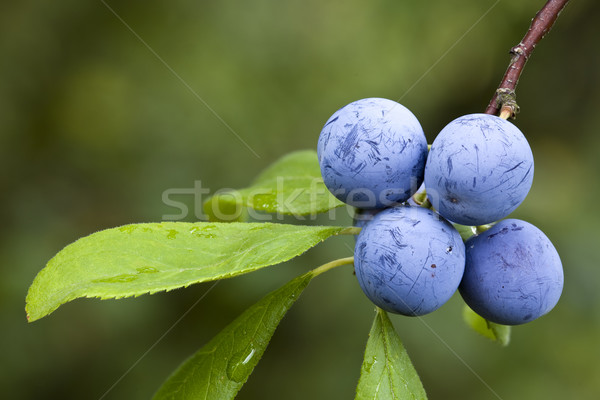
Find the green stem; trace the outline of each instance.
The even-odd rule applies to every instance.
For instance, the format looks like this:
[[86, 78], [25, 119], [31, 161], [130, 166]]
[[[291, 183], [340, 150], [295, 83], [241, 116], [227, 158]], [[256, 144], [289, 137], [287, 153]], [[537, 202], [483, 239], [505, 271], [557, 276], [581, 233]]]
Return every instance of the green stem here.
[[354, 257], [347, 257], [345, 258], [337, 259], [322, 265], [312, 270], [313, 276], [317, 276], [329, 270], [343, 265], [352, 264], [354, 263]]
[[421, 205], [426, 199], [427, 201], [427, 196], [425, 191], [421, 192], [418, 192], [414, 193], [412, 197], [413, 201], [419, 205]]
[[428, 198], [426, 197], [424, 201], [420, 204], [420, 206], [425, 208], [432, 209], [432, 205]]
[[475, 233], [478, 234], [482, 233], [486, 231], [491, 228], [494, 224], [492, 223], [493, 224], [488, 224], [476, 226], [474, 227], [475, 229]]
[[363, 228], [351, 226], [353, 227], [348, 227], [339, 232], [339, 235], [358, 235], [362, 229]]

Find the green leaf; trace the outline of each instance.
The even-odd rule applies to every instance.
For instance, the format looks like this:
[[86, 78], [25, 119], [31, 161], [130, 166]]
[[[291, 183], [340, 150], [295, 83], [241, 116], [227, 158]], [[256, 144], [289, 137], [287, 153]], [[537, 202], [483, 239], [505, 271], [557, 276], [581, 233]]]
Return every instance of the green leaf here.
[[311, 150], [292, 152], [281, 158], [261, 173], [256, 179], [251, 186], [240, 190], [216, 194], [204, 203], [204, 211], [211, 220], [220, 221], [236, 220], [244, 207], [255, 210], [286, 215], [314, 215], [344, 205], [328, 191], [322, 179], [316, 152]]
[[183, 364], [172, 374], [155, 395], [154, 400], [181, 400], [192, 399], [214, 400], [233, 399], [246, 381], [263, 354], [277, 326], [285, 314], [297, 299], [314, 275], [312, 271], [294, 279], [282, 287], [272, 292], [248, 309]]
[[508, 345], [510, 341], [511, 327], [506, 325], [496, 324], [485, 319], [477, 314], [469, 307], [465, 304], [463, 308], [463, 317], [466, 323], [474, 330], [478, 333], [504, 346]]
[[135, 224], [104, 230], [80, 239], [61, 250], [37, 276], [29, 290], [26, 301], [26, 310], [29, 321], [34, 321], [52, 312], [62, 304], [80, 297], [120, 298], [175, 289], [196, 283], [227, 278], [286, 261], [302, 253], [329, 237], [340, 233], [345, 228], [326, 226], [309, 226], [263, 223], [204, 223], [163, 222], [159, 223]]
[[377, 307], [377, 313], [369, 335], [356, 394], [356, 399], [394, 399], [409, 400], [426, 399], [426, 393], [415, 369], [411, 362], [407, 353], [386, 312]]

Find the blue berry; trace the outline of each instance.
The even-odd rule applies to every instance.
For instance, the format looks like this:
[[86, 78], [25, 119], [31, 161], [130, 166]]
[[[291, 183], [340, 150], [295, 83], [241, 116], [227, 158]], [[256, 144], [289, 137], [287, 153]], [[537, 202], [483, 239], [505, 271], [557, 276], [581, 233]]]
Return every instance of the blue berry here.
[[321, 131], [317, 148], [319, 162], [324, 183], [334, 196], [346, 203], [361, 208], [382, 208], [406, 201], [417, 189], [423, 180], [424, 167], [427, 154], [427, 141], [417, 118], [405, 107], [391, 100], [379, 98], [366, 98], [346, 105], [331, 116]]
[[428, 196], [434, 208], [446, 219], [464, 225], [481, 225], [493, 222], [505, 217], [518, 207], [527, 195], [532, 183], [534, 171], [533, 157], [529, 144], [520, 130], [511, 123], [496, 116], [485, 114], [472, 114], [459, 117], [443, 128], [434, 141], [430, 150], [425, 170], [425, 184]]
[[491, 322], [508, 325], [516, 325], [529, 322], [549, 312], [557, 303], [562, 292], [564, 279], [562, 266], [558, 253], [548, 238], [538, 228], [524, 221], [513, 219], [507, 219], [500, 222], [488, 230], [466, 241], [466, 263], [464, 276], [459, 288], [460, 293], [467, 304], [477, 313]]
[[463, 275], [465, 260], [465, 251], [464, 244], [459, 234], [450, 223], [431, 210], [422, 207], [398, 206], [379, 212], [362, 230], [357, 239], [355, 250], [355, 270], [359, 284], [366, 295], [374, 304], [387, 311], [412, 316], [424, 315], [438, 309], [455, 293]]

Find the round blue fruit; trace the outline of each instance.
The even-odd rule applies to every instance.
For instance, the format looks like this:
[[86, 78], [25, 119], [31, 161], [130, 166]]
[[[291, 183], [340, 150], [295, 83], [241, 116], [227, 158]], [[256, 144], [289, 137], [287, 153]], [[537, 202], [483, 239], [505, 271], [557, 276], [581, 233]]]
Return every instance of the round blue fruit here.
[[459, 117], [443, 128], [434, 141], [430, 150], [425, 169], [425, 184], [428, 197], [434, 208], [446, 219], [464, 225], [482, 225], [499, 220], [507, 216], [520, 205], [527, 195], [533, 181], [534, 167], [533, 157], [529, 144], [520, 130], [511, 123], [496, 116], [485, 114], [472, 114]]
[[422, 207], [398, 206], [381, 211], [363, 228], [357, 239], [354, 256], [355, 271], [360, 286], [368, 298], [379, 307], [390, 312], [411, 316], [424, 315], [437, 309], [447, 302], [456, 291], [463, 275], [465, 262], [465, 246], [459, 234], [450, 223], [431, 210]]
[[460, 293], [465, 301], [476, 313], [492, 322], [507, 325], [516, 325], [529, 322], [549, 312], [557, 303], [562, 292], [564, 279], [562, 266], [558, 253], [548, 238], [536, 227], [526, 222], [515, 219], [507, 219], [500, 222], [488, 230], [466, 241], [466, 263], [464, 276], [459, 288]]
[[391, 100], [379, 98], [367, 98], [350, 103], [333, 114], [322, 129], [317, 146], [318, 158], [324, 183], [334, 196], [345, 203], [361, 208], [383, 208], [407, 200], [418, 188], [422, 182], [427, 151], [427, 141], [417, 118], [405, 107]]

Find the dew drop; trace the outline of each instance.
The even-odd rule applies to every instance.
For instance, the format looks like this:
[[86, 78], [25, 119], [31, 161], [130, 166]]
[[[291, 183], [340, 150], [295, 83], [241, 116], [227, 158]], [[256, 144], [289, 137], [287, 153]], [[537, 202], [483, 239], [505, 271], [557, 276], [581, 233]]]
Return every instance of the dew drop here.
[[376, 357], [372, 357], [369, 361], [365, 360], [365, 371], [366, 373], [370, 373], [370, 372], [373, 367], [377, 362], [377, 361]]
[[135, 280], [139, 277], [138, 276], [137, 274], [123, 274], [115, 276], [106, 278], [97, 279], [92, 281], [92, 282], [97, 283], [117, 283], [130, 282]]
[[229, 379], [239, 383], [244, 382], [248, 377], [256, 363], [252, 361], [256, 354], [256, 350], [254, 347], [250, 346], [245, 349], [235, 354], [228, 360], [226, 372]]
[[273, 193], [260, 193], [255, 195], [249, 199], [255, 209], [262, 210], [272, 210], [277, 208], [277, 196]]
[[119, 228], [120, 231], [122, 232], [131, 234], [136, 228], [136, 226], [134, 225], [127, 225]]
[[214, 229], [214, 225], [207, 225], [203, 227], [196, 227], [192, 228], [189, 232], [193, 235], [200, 238], [214, 238], [217, 236], [214, 234], [210, 233], [206, 233], [206, 231], [210, 231]]
[[136, 268], [137, 272], [140, 273], [155, 273], [159, 272], [159, 270], [153, 267], [149, 266], [143, 266], [145, 267], [140, 267]]

